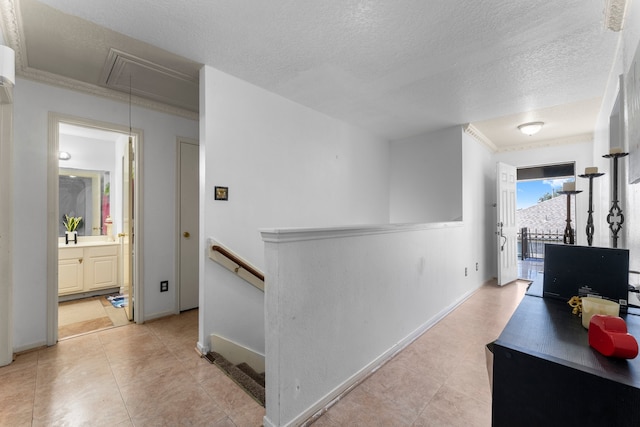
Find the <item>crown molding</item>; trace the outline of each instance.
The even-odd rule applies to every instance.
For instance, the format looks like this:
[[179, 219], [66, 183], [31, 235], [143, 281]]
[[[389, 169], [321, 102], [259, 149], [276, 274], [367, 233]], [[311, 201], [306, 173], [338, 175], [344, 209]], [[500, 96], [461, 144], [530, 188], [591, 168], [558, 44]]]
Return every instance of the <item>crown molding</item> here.
[[141, 107], [193, 120], [199, 120], [199, 113], [142, 98], [137, 96], [133, 96], [102, 87], [29, 67], [27, 62], [26, 47], [24, 41], [24, 35], [22, 31], [21, 16], [18, 5], [18, 0], [0, 0], [0, 10], [2, 18], [2, 27], [5, 43], [15, 51], [16, 76], [47, 84], [72, 90], [87, 94], [110, 99], [127, 103], [131, 103]]
[[623, 27], [624, 17], [626, 9], [627, 1], [625, 0], [606, 0], [605, 11], [605, 27], [610, 30], [617, 32], [621, 31]]
[[491, 151], [495, 152], [499, 151], [497, 146], [487, 137], [483, 134], [476, 128], [471, 124], [469, 123], [463, 126], [464, 132], [474, 137], [477, 141], [482, 143], [488, 147]]
[[195, 120], [199, 120], [199, 113], [152, 101], [138, 96], [133, 96], [91, 84], [35, 69], [28, 68], [19, 73], [20, 77], [51, 85], [57, 86], [87, 94], [97, 96], [127, 103], [131, 100], [132, 104], [142, 107], [173, 115]]
[[545, 148], [563, 145], [590, 142], [594, 142], [594, 137], [593, 133], [586, 133], [582, 134], [566, 137], [545, 140], [524, 144], [505, 146], [501, 147], [497, 152], [506, 152], [521, 151], [541, 148]]
[[0, 0], [0, 14], [2, 21], [2, 25], [3, 37], [7, 46], [11, 47], [15, 52], [15, 57], [16, 75], [18, 72], [26, 61], [23, 57], [24, 47], [24, 35], [22, 31], [21, 18], [17, 4], [18, 0]]

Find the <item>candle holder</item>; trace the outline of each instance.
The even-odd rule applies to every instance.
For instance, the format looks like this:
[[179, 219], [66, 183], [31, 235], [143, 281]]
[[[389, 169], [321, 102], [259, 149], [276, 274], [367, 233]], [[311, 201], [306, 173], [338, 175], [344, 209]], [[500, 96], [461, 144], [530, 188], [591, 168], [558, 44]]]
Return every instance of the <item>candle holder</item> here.
[[572, 190], [570, 191], [558, 191], [558, 194], [563, 194], [567, 195], [567, 210], [566, 225], [563, 237], [563, 243], [568, 244], [575, 245], [575, 240], [574, 231], [571, 226], [571, 196], [582, 192], [582, 190]]
[[591, 173], [587, 174], [577, 175], [582, 178], [589, 178], [589, 202], [588, 219], [586, 228], [586, 232], [587, 236], [588, 246], [592, 246], [593, 236], [594, 232], [593, 215], [592, 193], [593, 179], [604, 175], [604, 173]]
[[613, 159], [613, 190], [612, 205], [607, 216], [607, 221], [612, 234], [613, 248], [617, 248], [618, 238], [618, 234], [620, 231], [624, 222], [624, 216], [618, 200], [618, 159], [626, 156], [630, 153], [624, 153], [613, 153], [602, 156], [605, 158], [609, 158]]

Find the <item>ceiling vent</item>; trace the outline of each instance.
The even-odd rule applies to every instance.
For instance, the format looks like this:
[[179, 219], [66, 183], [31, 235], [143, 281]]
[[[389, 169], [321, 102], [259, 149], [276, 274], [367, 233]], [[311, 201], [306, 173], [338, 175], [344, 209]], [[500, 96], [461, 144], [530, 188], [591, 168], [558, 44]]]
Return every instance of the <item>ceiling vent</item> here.
[[116, 49], [111, 48], [108, 55], [102, 72], [101, 83], [104, 87], [181, 108], [194, 112], [198, 111], [199, 99], [198, 77], [185, 74]]

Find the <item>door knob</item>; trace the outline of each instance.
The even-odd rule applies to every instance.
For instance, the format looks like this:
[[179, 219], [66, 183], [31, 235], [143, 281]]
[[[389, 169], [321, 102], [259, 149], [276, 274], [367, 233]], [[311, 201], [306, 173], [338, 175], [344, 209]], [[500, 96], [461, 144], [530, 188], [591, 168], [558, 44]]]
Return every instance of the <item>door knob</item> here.
[[185, 238], [189, 238], [190, 237], [190, 233], [185, 231], [183, 234], [183, 235]]

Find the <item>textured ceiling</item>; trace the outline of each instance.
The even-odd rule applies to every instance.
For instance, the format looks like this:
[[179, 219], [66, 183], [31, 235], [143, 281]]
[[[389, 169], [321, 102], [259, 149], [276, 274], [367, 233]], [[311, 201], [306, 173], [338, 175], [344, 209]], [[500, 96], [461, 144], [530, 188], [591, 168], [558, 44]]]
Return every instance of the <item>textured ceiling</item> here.
[[[199, 64], [209, 65], [312, 108], [393, 140], [454, 125], [471, 123], [499, 147], [592, 133], [601, 97], [610, 74], [620, 34], [605, 29], [605, 0], [528, 0], [366, 1], [325, 0], [317, 2], [286, 0], [255, 1], [159, 0], [150, 1], [110, 0], [42, 0], [50, 6], [103, 27], [94, 31], [111, 31], [135, 40], [141, 52], [130, 52], [144, 57], [147, 45]], [[544, 114], [547, 125], [540, 134], [525, 139], [513, 131], [519, 120]], [[29, 64], [62, 62], [60, 57], [47, 57], [47, 52], [29, 53]], [[64, 39], [67, 60], [73, 58], [83, 41]], [[62, 36], [42, 22], [38, 30], [56, 38]]]

